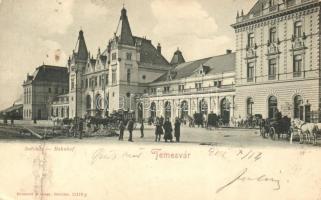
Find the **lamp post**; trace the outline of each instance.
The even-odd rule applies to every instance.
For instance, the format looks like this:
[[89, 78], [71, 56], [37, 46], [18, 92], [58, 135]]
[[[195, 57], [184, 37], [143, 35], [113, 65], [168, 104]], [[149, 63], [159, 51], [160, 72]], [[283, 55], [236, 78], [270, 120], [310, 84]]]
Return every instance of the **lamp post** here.
[[94, 98], [95, 87], [94, 82], [95, 84], [94, 79], [92, 79], [91, 82], [92, 82], [91, 87], [93, 95], [92, 106], [92, 110], [94, 114], [94, 112], [95, 108], [94, 110], [95, 102], [95, 96]]

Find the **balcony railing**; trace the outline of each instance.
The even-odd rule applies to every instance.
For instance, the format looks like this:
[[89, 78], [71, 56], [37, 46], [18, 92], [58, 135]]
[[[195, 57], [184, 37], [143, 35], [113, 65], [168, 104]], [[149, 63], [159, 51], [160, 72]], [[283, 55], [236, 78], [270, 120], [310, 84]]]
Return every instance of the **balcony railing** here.
[[234, 91], [235, 88], [234, 85], [224, 85], [226, 86], [216, 87], [211, 87], [193, 88], [181, 90], [174, 90], [158, 92], [151, 92], [147, 94], [150, 96], [154, 96], [161, 95], [159, 96], [170, 95], [188, 94], [209, 93], [213, 93], [224, 92]]

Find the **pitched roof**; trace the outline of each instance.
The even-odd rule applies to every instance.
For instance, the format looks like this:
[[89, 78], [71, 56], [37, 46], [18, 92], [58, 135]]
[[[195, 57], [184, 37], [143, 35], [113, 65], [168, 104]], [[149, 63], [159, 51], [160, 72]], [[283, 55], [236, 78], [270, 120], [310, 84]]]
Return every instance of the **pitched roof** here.
[[23, 104], [14, 104], [14, 105], [1, 111], [0, 112], [2, 113], [6, 113], [10, 112], [23, 108]]
[[122, 44], [132, 46], [134, 45], [134, 41], [131, 30], [128, 19], [127, 15], [127, 11], [124, 7], [121, 11], [121, 15], [118, 26], [116, 32], [116, 34], [119, 38], [119, 43]]
[[251, 15], [251, 14], [255, 16], [261, 13], [262, 13], [263, 9], [263, 6], [268, 3], [269, 3], [269, 0], [258, 0], [254, 6], [252, 8], [247, 15]]
[[[228, 54], [206, 58], [201, 59], [199, 60], [182, 63], [178, 65], [174, 68], [168, 72], [166, 73], [156, 80], [153, 82], [158, 82], [167, 81], [167, 80], [169, 73], [170, 73], [172, 80], [177, 80], [190, 77], [191, 76], [195, 74], [195, 71], [201, 67], [205, 66], [207, 70], [207, 74], [216, 74], [229, 72], [233, 72], [235, 69], [235, 61], [236, 55], [235, 53], [232, 53]], [[172, 76], [175, 75], [174, 77]]]
[[76, 53], [75, 51], [76, 57], [77, 59], [86, 61], [88, 59], [89, 55], [85, 41], [84, 35], [82, 30], [80, 30], [79, 33], [78, 39], [76, 45], [76, 49], [75, 47]]
[[183, 56], [181, 51], [180, 51], [178, 48], [176, 52], [175, 50], [175, 52], [170, 63], [172, 65], [177, 65], [185, 62], [185, 60]]
[[53, 66], [47, 65], [43, 65], [39, 67], [38, 67], [35, 72], [34, 74], [33, 81], [40, 81], [57, 82], [64, 82], [68, 83], [69, 78], [68, 71], [66, 67]]
[[167, 60], [163, 57], [161, 53], [157, 51], [157, 50], [153, 45], [150, 40], [148, 40], [144, 38], [134, 36], [135, 45], [140, 47], [140, 61], [141, 63], [145, 63], [159, 65], [169, 66], [169, 64]]

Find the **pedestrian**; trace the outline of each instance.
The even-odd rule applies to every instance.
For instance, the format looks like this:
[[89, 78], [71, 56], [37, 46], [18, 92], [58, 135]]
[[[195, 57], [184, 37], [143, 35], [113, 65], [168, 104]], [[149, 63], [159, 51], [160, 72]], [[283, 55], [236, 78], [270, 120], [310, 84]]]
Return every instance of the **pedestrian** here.
[[144, 122], [142, 119], [141, 124], [140, 130], [141, 132], [141, 138], [144, 138]]
[[180, 129], [181, 123], [179, 119], [177, 118], [176, 117], [175, 123], [174, 127], [175, 126], [174, 130], [175, 128], [174, 132], [175, 130], [174, 136], [175, 134], [176, 142], [180, 142]]
[[133, 142], [132, 135], [133, 135], [134, 123], [133, 119], [130, 119], [128, 122], [127, 128], [129, 132], [129, 137], [128, 141], [131, 142]]
[[83, 119], [80, 119], [79, 122], [79, 127], [78, 125], [79, 133], [79, 139], [82, 139], [83, 135]]
[[163, 126], [165, 131], [164, 138], [166, 143], [169, 139], [170, 142], [173, 142], [172, 138], [173, 140], [172, 131], [173, 131], [171, 121], [170, 123], [169, 118], [166, 118], [166, 120]]
[[119, 140], [123, 140], [123, 137], [125, 128], [124, 121], [122, 120], [120, 120], [119, 125], [119, 129], [120, 133], [119, 136]]
[[159, 118], [156, 118], [155, 127], [156, 125], [155, 134], [156, 138], [155, 136], [155, 142], [160, 142], [161, 136], [163, 133], [163, 129]]

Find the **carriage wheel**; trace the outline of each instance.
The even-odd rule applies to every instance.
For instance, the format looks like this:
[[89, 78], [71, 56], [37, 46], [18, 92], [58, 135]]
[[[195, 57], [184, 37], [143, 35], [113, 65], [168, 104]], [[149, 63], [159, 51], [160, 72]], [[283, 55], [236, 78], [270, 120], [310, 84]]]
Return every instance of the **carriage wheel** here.
[[276, 132], [274, 127], [271, 127], [269, 131], [269, 136], [270, 134], [271, 139], [275, 140]]

